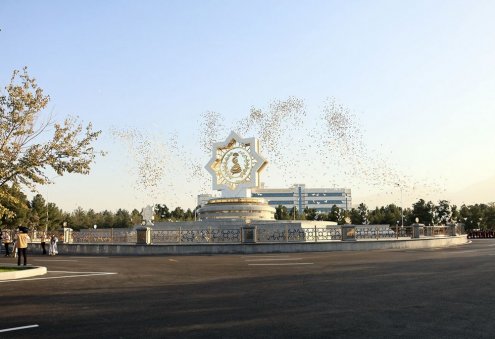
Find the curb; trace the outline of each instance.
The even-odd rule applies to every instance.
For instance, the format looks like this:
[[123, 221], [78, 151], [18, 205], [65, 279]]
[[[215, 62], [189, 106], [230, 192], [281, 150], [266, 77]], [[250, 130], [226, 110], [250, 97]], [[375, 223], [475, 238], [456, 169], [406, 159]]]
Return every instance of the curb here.
[[[19, 279], [36, 276], [43, 275], [47, 273], [47, 271], [46, 267], [38, 266], [25, 266], [27, 267], [20, 266], [24, 269], [16, 270], [18, 271], [6, 272], [1, 272], [0, 275], [0, 281], [5, 280], [10, 280]], [[13, 267], [19, 267], [16, 265], [6, 265], [4, 264], [0, 266], [0, 267], [4, 267], [8, 268]]]

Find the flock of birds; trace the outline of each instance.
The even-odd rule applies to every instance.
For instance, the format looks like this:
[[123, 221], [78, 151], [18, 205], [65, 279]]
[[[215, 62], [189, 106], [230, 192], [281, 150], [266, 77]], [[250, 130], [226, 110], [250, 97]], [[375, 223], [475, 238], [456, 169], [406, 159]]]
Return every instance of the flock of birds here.
[[385, 157], [379, 150], [370, 149], [364, 142], [363, 128], [359, 124], [359, 120], [347, 106], [338, 103], [333, 99], [327, 99], [318, 116], [308, 116], [304, 100], [291, 96], [285, 100], [277, 100], [270, 103], [266, 109], [252, 107], [246, 116], [229, 124], [227, 119], [217, 112], [207, 111], [201, 114], [198, 127], [199, 137], [197, 143], [203, 154], [199, 156], [179, 142], [178, 134], [171, 135], [168, 140], [149, 134], [144, 135], [136, 129], [120, 130], [114, 129], [112, 133], [114, 137], [123, 141], [128, 149], [131, 157], [131, 171], [135, 179], [134, 188], [147, 196], [148, 201], [158, 201], [173, 205], [181, 205], [185, 194], [195, 202], [197, 194], [211, 192], [211, 179], [204, 167], [212, 154], [212, 145], [216, 142], [225, 140], [231, 129], [243, 137], [255, 137], [259, 139], [261, 147], [261, 154], [270, 162], [262, 175], [262, 181], [269, 183], [269, 187], [288, 187], [296, 183], [304, 183], [309, 187], [329, 187], [337, 181], [344, 187], [353, 189], [364, 188], [374, 193], [397, 195], [399, 191], [401, 195], [413, 194], [422, 197], [442, 191], [437, 183], [426, 180], [418, 180], [399, 171], [390, 158]]

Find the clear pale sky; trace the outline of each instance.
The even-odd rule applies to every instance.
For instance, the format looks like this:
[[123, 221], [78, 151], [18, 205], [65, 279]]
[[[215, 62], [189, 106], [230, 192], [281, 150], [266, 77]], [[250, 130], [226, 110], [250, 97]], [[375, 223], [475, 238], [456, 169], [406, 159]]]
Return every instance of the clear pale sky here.
[[[139, 209], [150, 203], [165, 203], [170, 207], [194, 208], [197, 194], [210, 192], [197, 182], [211, 181], [205, 169], [201, 179], [188, 177], [184, 166], [194, 163], [204, 167], [210, 157], [198, 150], [201, 120], [205, 112], [219, 112], [227, 127], [246, 116], [252, 106], [266, 110], [271, 102], [294, 97], [304, 100], [307, 126], [321, 126], [319, 116], [329, 97], [350, 109], [370, 161], [384, 163], [400, 176], [404, 174], [403, 204], [408, 206], [419, 198], [430, 200], [447, 199], [457, 204], [495, 201], [495, 150], [493, 140], [495, 126], [495, 1], [198, 1], [46, 1], [2, 0], [0, 4], [0, 80], [2, 92], [13, 71], [28, 65], [29, 72], [51, 98], [49, 110], [59, 121], [71, 113], [103, 132], [97, 146], [109, 152], [105, 158], [98, 158], [89, 176], [70, 175], [54, 179], [55, 185], [40, 188], [40, 193], [66, 211], [79, 207], [98, 210]], [[400, 189], [391, 185], [375, 186], [367, 184], [364, 175], [349, 178], [332, 160], [323, 164], [318, 161], [319, 137], [325, 135], [325, 129], [305, 127], [297, 131], [300, 140], [310, 134], [317, 138], [303, 148], [297, 143], [285, 145], [285, 150], [292, 150], [304, 159], [283, 170], [268, 167], [263, 181], [269, 187], [281, 187], [296, 183], [314, 187], [345, 187], [353, 189], [353, 203], [365, 202], [370, 206], [400, 202]], [[168, 155], [158, 195], [151, 196], [136, 187], [136, 157], [111, 131], [116, 130], [136, 130], [167, 146], [174, 140], [174, 155]], [[225, 129], [219, 141], [227, 137], [229, 127]]]

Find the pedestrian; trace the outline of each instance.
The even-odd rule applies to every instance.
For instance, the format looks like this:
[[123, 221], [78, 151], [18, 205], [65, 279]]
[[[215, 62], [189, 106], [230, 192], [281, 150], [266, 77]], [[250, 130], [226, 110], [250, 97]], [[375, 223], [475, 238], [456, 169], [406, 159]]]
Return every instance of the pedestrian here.
[[19, 231], [19, 229], [16, 229], [14, 235], [13, 240], [13, 244], [12, 255], [15, 259], [16, 258], [18, 253], [17, 248], [17, 242]]
[[10, 254], [9, 247], [11, 242], [10, 231], [8, 230], [4, 230], [3, 235], [3, 240], [5, 251], [5, 256], [10, 256]]
[[47, 254], [46, 247], [46, 234], [47, 233], [43, 232], [41, 234], [41, 240], [40, 242], [42, 250], [42, 254], [45, 255]]
[[54, 256], [58, 254], [58, 250], [57, 246], [58, 238], [53, 234], [52, 233], [50, 240], [50, 242], [49, 255], [53, 255]]
[[30, 240], [27, 228], [23, 227], [20, 227], [20, 231], [17, 235], [16, 248], [17, 246], [18, 254], [18, 266], [20, 266], [21, 262], [21, 256], [23, 256], [23, 263], [25, 267], [27, 264], [27, 257], [26, 253], [27, 251], [28, 243]]

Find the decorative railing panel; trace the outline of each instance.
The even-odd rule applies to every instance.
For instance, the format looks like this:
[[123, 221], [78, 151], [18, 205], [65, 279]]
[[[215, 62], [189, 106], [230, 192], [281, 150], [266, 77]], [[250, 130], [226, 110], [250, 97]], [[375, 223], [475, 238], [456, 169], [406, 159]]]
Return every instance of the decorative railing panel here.
[[[225, 229], [212, 227], [207, 229], [177, 229], [167, 230], [149, 229], [151, 244], [207, 244], [230, 243], [243, 243], [243, 238], [242, 228]], [[342, 240], [342, 226], [316, 227], [301, 228], [294, 226], [262, 226], [255, 227], [256, 233], [255, 242], [264, 243], [282, 243], [338, 241]], [[87, 230], [70, 232], [73, 243], [94, 243], [137, 244], [137, 234], [135, 230], [129, 229], [91, 229]], [[396, 238], [413, 238], [413, 226], [402, 227], [398, 226], [390, 227], [383, 225], [346, 225], [355, 231], [355, 240], [391, 239]], [[462, 226], [448, 225], [450, 226], [421, 226], [417, 228], [417, 236], [424, 237], [450, 236], [454, 234], [464, 234]], [[37, 234], [33, 234], [32, 241], [39, 242]], [[63, 239], [63, 234], [59, 236], [59, 241]]]
[[389, 228], [383, 226], [371, 225], [367, 225], [365, 226], [356, 226], [356, 239], [383, 239], [396, 238], [397, 234]]
[[264, 228], [257, 228], [257, 242], [305, 242], [324, 241], [341, 240], [341, 227], [329, 228], [293, 228], [289, 227], [283, 228], [277, 228], [268, 227]]
[[180, 229], [178, 230], [151, 230], [151, 241], [153, 244], [166, 243], [181, 243], [185, 244], [190, 243], [241, 243], [241, 229], [204, 229], [202, 230]]
[[72, 242], [75, 243], [136, 243], [137, 239], [136, 232], [135, 230], [119, 229], [97, 229], [99, 230], [94, 230], [79, 232], [72, 232]]

